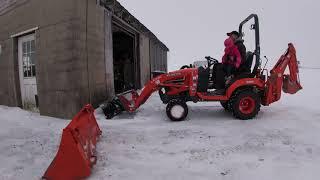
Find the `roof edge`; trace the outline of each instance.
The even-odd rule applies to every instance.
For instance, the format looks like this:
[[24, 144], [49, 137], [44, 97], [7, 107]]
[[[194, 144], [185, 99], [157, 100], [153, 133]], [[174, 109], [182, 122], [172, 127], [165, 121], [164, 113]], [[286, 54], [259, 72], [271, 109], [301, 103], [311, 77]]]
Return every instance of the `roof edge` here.
[[161, 47], [167, 51], [169, 51], [169, 49], [163, 42], [159, 40], [155, 34], [154, 34], [144, 25], [136, 18], [116, 0], [112, 0], [110, 1], [100, 1], [100, 4], [109, 10], [113, 13], [113, 15], [122, 20], [128, 24], [136, 29], [136, 30], [150, 38], [150, 40], [152, 40], [160, 44]]

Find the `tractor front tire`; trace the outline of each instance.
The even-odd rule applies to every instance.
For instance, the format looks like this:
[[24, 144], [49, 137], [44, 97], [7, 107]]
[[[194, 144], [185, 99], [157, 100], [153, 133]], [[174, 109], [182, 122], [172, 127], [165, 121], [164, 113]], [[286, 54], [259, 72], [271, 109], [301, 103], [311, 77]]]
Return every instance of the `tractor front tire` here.
[[252, 91], [253, 90], [246, 89], [248, 90], [239, 91], [235, 93], [234, 94], [231, 98], [229, 102], [229, 106], [231, 111], [232, 112], [234, 117], [238, 119], [245, 120], [253, 119], [259, 113], [261, 105], [261, 100], [258, 94]]
[[178, 99], [174, 99], [170, 101], [167, 106], [166, 109], [167, 116], [168, 116], [170, 120], [175, 121], [181, 121], [185, 120], [188, 114], [188, 107], [185, 101]]

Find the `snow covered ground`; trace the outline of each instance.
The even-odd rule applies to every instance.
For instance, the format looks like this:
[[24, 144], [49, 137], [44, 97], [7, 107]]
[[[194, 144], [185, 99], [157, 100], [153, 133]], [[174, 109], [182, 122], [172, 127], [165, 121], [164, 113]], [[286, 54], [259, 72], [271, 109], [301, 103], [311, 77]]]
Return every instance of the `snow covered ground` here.
[[[187, 122], [170, 122], [165, 113], [165, 107], [155, 94], [135, 115], [124, 114], [111, 120], [105, 120], [99, 109], [96, 113], [99, 125], [103, 131], [103, 135], [98, 145], [98, 161], [89, 180], [173, 180], [204, 180], [208, 179], [235, 180], [239, 179], [250, 180], [268, 180], [272, 179], [287, 180], [315, 180], [320, 178], [320, 127], [319, 84], [320, 70], [303, 69], [301, 74], [303, 90], [297, 94], [292, 96], [286, 95], [278, 102], [269, 107], [263, 107], [257, 118], [249, 121], [236, 120], [222, 109], [218, 103], [207, 103], [189, 104], [190, 111]], [[0, 180], [5, 179], [39, 179], [52, 160], [57, 150], [62, 130], [70, 121], [40, 116], [36, 113], [27, 112], [18, 108], [10, 108], [0, 105]]]

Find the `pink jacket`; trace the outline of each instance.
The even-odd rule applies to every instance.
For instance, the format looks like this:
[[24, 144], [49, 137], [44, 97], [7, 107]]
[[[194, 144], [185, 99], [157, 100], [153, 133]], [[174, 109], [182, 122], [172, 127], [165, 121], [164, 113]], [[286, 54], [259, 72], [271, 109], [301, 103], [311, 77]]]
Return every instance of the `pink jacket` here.
[[225, 53], [222, 59], [222, 64], [230, 64], [237, 68], [239, 68], [239, 67], [241, 63], [241, 55], [237, 47], [234, 43], [232, 39], [231, 38], [229, 38], [224, 41], [225, 46]]

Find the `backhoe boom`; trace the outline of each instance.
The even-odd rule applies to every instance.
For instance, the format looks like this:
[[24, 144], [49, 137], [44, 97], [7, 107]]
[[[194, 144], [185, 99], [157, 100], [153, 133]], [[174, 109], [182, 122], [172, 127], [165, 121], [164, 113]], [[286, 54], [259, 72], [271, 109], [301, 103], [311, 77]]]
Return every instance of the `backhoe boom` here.
[[[285, 93], [294, 94], [298, 92], [298, 91], [302, 89], [299, 78], [299, 72], [297, 60], [296, 55], [296, 51], [292, 43], [290, 43], [288, 49], [285, 54], [281, 56], [281, 57], [273, 68], [270, 72], [271, 74], [268, 78], [267, 82], [266, 83], [266, 89], [264, 98], [262, 102], [263, 105], [269, 105], [274, 102], [278, 101], [281, 97], [281, 91], [282, 89]], [[290, 74], [289, 75], [285, 74], [284, 74], [287, 68], [288, 66]]]

